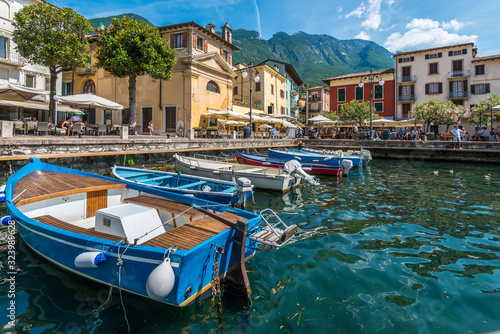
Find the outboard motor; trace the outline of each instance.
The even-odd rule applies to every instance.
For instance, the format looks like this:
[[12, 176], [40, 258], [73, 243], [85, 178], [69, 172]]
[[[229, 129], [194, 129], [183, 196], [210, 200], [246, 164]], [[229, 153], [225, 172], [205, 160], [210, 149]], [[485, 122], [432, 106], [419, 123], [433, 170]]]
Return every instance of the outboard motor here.
[[295, 160], [290, 160], [285, 163], [284, 167], [284, 171], [291, 175], [296, 175], [301, 178], [306, 182], [312, 185], [319, 185], [319, 179], [315, 178], [312, 176], [308, 174], [303, 170], [299, 161]]
[[343, 176], [348, 176], [348, 174], [350, 170], [353, 166], [353, 164], [352, 160], [344, 159], [341, 162], [342, 172]]
[[242, 208], [245, 208], [246, 202], [246, 193], [250, 192], [253, 197], [253, 186], [251, 182], [248, 178], [242, 177], [238, 177], [235, 183], [238, 194], [239, 198], [240, 197], [242, 205]]

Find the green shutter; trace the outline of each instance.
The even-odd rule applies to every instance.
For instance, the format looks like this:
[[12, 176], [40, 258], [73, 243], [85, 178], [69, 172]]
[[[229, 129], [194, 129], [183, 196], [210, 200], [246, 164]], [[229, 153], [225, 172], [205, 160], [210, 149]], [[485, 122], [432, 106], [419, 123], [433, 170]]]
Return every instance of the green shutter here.
[[66, 96], [65, 88], [65, 84], [63, 81], [62, 86], [62, 96]]
[[361, 87], [356, 87], [355, 96], [356, 94], [356, 100], [361, 101], [363, 100], [363, 88]]
[[68, 95], [73, 95], [73, 82], [71, 82], [69, 86], [68, 93]]
[[383, 97], [383, 93], [382, 95], [383, 90], [381, 85], [376, 85], [375, 88], [375, 97], [373, 98], [378, 99], [382, 99]]

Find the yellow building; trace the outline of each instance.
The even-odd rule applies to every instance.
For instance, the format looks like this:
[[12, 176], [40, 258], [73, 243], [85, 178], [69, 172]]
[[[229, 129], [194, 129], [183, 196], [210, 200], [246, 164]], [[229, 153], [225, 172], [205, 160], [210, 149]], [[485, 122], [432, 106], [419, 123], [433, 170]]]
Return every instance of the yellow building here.
[[[156, 134], [184, 134], [185, 130], [198, 126], [208, 126], [209, 119], [200, 116], [206, 112], [232, 109], [232, 80], [236, 74], [232, 69], [232, 52], [239, 49], [232, 44], [232, 32], [227, 24], [222, 27], [222, 38], [215, 34], [215, 25], [209, 24], [206, 29], [194, 22], [187, 22], [158, 28], [162, 38], [168, 41], [171, 47], [177, 51], [177, 59], [171, 80], [153, 80], [148, 76], [137, 77], [137, 94], [136, 115], [137, 125], [142, 126], [142, 132], [147, 133], [147, 124], [152, 120]], [[125, 106], [124, 111], [113, 111], [89, 109], [88, 123], [103, 124], [107, 122], [114, 124], [128, 124], [130, 112], [128, 106], [128, 78], [115, 78], [102, 69], [93, 70], [94, 59], [90, 59], [88, 69], [63, 74], [63, 95], [89, 92], [92, 88], [96, 94]]]

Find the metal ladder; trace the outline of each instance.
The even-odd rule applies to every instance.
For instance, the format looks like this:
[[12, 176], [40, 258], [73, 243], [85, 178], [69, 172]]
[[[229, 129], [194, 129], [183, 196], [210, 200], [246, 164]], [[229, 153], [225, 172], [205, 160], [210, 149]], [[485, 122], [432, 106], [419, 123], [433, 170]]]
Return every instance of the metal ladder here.
[[[260, 212], [261, 221], [248, 231], [249, 238], [259, 243], [275, 247], [281, 247], [288, 243], [294, 236], [298, 226], [294, 224], [290, 226], [284, 223], [278, 215], [271, 209], [267, 208]], [[270, 222], [271, 219], [278, 221], [275, 222]]]

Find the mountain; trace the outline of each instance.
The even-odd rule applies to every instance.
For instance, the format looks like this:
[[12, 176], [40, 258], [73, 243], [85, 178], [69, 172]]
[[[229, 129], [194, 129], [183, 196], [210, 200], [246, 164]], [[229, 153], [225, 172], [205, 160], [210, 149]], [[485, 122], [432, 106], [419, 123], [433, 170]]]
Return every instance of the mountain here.
[[123, 16], [127, 16], [137, 21], [141, 21], [145, 22], [151, 26], [154, 26], [150, 21], [139, 15], [131, 13], [126, 13], [124, 14], [100, 18], [89, 19], [90, 22], [94, 30], [95, 30], [100, 27], [101, 23], [105, 26], [109, 26], [111, 23], [113, 18], [122, 18]]
[[349, 40], [340, 40], [328, 35], [311, 35], [301, 32], [290, 35], [283, 32], [278, 32], [268, 40], [261, 39], [258, 32], [241, 29], [235, 29], [233, 33], [233, 44], [241, 49], [233, 53], [233, 64], [240, 63], [247, 63], [251, 61], [256, 64], [267, 59], [274, 59], [292, 64], [303, 81], [305, 86], [309, 87], [323, 85], [322, 79], [358, 72], [367, 71], [371, 68], [375, 70], [394, 67], [393, 54], [381, 46], [373, 42], [359, 39]]
[[[340, 40], [328, 35], [312, 35], [302, 32], [289, 35], [283, 32], [278, 32], [268, 40], [261, 39], [258, 32], [244, 29], [235, 29], [233, 33], [233, 42], [240, 50], [233, 53], [233, 64], [253, 62], [257, 64], [267, 59], [272, 59], [292, 64], [295, 69], [304, 82], [304, 87], [312, 87], [324, 84], [322, 79], [358, 72], [390, 68], [394, 68], [393, 54], [375, 42], [357, 39], [349, 40]], [[94, 29], [98, 28], [101, 23], [108, 27], [114, 17], [120, 18], [126, 15], [136, 20], [143, 21], [153, 26], [153, 24], [143, 17], [132, 13], [121, 15], [89, 19]]]

